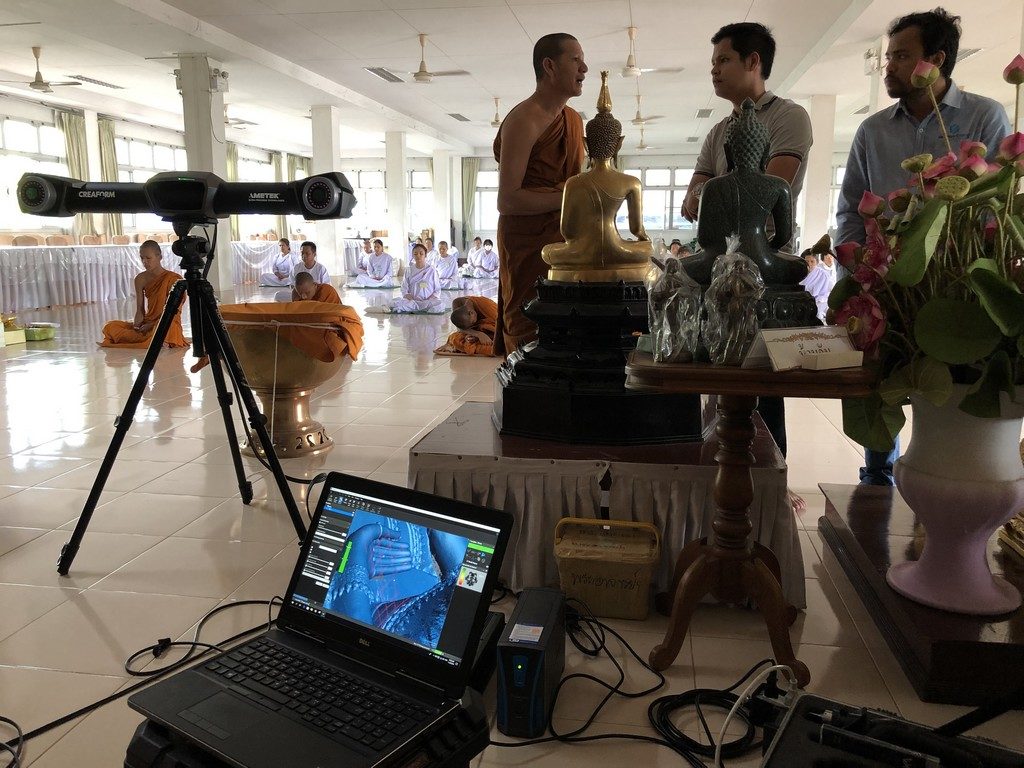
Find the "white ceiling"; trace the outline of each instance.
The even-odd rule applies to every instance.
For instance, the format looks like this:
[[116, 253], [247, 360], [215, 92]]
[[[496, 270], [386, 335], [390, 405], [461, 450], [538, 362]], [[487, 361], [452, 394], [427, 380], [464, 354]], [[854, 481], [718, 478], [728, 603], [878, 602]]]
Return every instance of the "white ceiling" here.
[[[758, 20], [771, 26], [779, 45], [770, 87], [795, 98], [834, 93], [837, 98], [837, 138], [848, 141], [861, 118], [851, 113], [868, 102], [869, 80], [863, 73], [863, 55], [892, 18], [923, 6], [889, 0], [582, 0], [569, 3], [538, 0], [44, 0], [5, 0], [0, 6], [0, 22], [39, 21], [41, 25], [0, 28], [0, 80], [34, 75], [30, 46], [43, 45], [42, 71], [47, 80], [82, 75], [124, 86], [119, 92], [88, 84], [44, 96], [20, 86], [0, 86], [0, 91], [104, 112], [180, 131], [181, 107], [172, 74], [176, 60], [146, 60], [181, 52], [206, 52], [230, 72], [229, 114], [257, 123], [243, 132], [228, 131], [234, 139], [267, 147], [308, 152], [312, 138], [308, 112], [312, 104], [333, 104], [341, 110], [343, 152], [350, 155], [381, 155], [385, 130], [406, 130], [414, 152], [443, 148], [485, 154], [493, 138], [494, 97], [501, 98], [501, 114], [532, 91], [531, 49], [538, 36], [564, 30], [580, 38], [591, 72], [583, 94], [572, 106], [592, 114], [601, 68], [613, 71], [610, 83], [617, 116], [624, 123], [627, 154], [639, 139], [639, 129], [628, 123], [636, 110], [635, 81], [618, 77], [628, 50], [627, 26], [638, 26], [638, 64], [643, 67], [683, 68], [677, 73], [646, 73], [640, 80], [644, 113], [665, 116], [646, 126], [645, 139], [661, 153], [694, 153], [699, 144], [686, 138], [702, 137], [728, 106], [714, 96], [709, 79], [710, 37], [723, 23]], [[944, 5], [964, 18], [963, 47], [984, 49], [958, 66], [955, 76], [960, 84], [1009, 104], [1013, 93], [1001, 80], [1001, 70], [1021, 45], [1021, 0], [953, 0]], [[420, 56], [417, 33], [429, 34], [425, 60], [430, 70], [467, 70], [468, 75], [437, 78], [430, 84], [386, 83], [365, 72], [363, 67], [385, 67], [400, 74], [417, 70]], [[713, 108], [713, 117], [697, 120], [696, 109]], [[457, 122], [448, 113], [461, 113], [472, 122]]]

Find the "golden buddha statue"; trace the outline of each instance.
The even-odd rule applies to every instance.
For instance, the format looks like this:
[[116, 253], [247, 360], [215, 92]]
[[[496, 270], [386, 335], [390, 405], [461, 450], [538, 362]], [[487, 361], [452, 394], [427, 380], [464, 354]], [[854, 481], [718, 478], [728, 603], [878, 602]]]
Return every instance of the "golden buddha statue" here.
[[[548, 280], [565, 282], [610, 282], [643, 280], [648, 271], [650, 258], [653, 254], [651, 242], [643, 227], [641, 182], [634, 177], [617, 171], [613, 164], [622, 144], [621, 123], [611, 115], [611, 100], [607, 84], [608, 71], [603, 71], [596, 116], [587, 123], [585, 143], [592, 165], [589, 170], [568, 179], [564, 187], [560, 226], [565, 242], [543, 246], [542, 259], [549, 265]], [[636, 242], [623, 240], [616, 226], [616, 215], [624, 200], [628, 208], [630, 232], [638, 238]]]

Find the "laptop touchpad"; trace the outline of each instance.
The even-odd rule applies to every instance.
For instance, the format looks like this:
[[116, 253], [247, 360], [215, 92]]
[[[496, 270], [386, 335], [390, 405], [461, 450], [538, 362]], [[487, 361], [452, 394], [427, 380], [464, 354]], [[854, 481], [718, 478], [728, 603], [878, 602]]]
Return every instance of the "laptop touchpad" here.
[[254, 707], [225, 692], [220, 692], [179, 713], [182, 718], [220, 739], [226, 739], [232, 735], [243, 732], [245, 728], [251, 727], [254, 715]]

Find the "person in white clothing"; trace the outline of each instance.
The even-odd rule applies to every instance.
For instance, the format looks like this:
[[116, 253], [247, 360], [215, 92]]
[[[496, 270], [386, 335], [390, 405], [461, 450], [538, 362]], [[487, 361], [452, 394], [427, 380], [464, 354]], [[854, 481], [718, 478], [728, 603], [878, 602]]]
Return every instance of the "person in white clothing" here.
[[440, 284], [443, 290], [459, 290], [465, 288], [464, 278], [460, 276], [457, 257], [449, 251], [447, 242], [441, 240], [438, 244], [438, 258], [434, 265], [437, 271]]
[[374, 254], [370, 238], [363, 238], [362, 248], [357, 259], [357, 268], [360, 273], [365, 272], [368, 261]]
[[309, 272], [318, 284], [323, 284], [330, 283], [330, 276], [324, 265], [318, 262], [316, 255], [317, 247], [315, 243], [310, 241], [305, 241], [300, 246], [301, 261], [293, 266], [291, 274], [291, 279], [290, 284], [294, 286], [296, 276], [302, 272]]
[[376, 238], [373, 242], [373, 252], [366, 262], [366, 266], [360, 272], [353, 281], [348, 283], [346, 287], [361, 288], [375, 288], [394, 287], [394, 260], [392, 256], [384, 251], [382, 240]]
[[828, 272], [820, 264], [818, 255], [808, 250], [802, 254], [808, 266], [808, 274], [800, 283], [809, 294], [814, 298], [817, 308], [817, 318], [824, 323], [828, 307], [828, 298], [834, 283], [830, 281]]
[[499, 261], [497, 252], [493, 248], [493, 242], [487, 238], [483, 243], [483, 247], [475, 257], [469, 260], [464, 268], [463, 274], [469, 277], [481, 279], [498, 279]]
[[413, 264], [407, 272], [402, 283], [402, 297], [393, 299], [385, 309], [386, 312], [397, 313], [426, 312], [443, 312], [444, 304], [440, 298], [441, 288], [436, 268], [426, 262], [426, 253], [424, 245], [416, 245], [413, 251]]
[[[424, 238], [424, 243], [423, 243], [426, 253], [426, 263], [431, 265], [435, 264], [438, 257], [438, 252], [434, 245], [432, 238]], [[412, 264], [412, 258], [410, 262]]]
[[466, 265], [469, 265], [479, 253], [483, 250], [481, 237], [475, 237], [472, 246], [467, 251], [466, 260]]
[[287, 287], [291, 285], [292, 271], [295, 264], [295, 260], [290, 249], [290, 241], [286, 238], [280, 238], [279, 243], [280, 253], [274, 260], [271, 272], [262, 274], [260, 278], [260, 286], [267, 287]]

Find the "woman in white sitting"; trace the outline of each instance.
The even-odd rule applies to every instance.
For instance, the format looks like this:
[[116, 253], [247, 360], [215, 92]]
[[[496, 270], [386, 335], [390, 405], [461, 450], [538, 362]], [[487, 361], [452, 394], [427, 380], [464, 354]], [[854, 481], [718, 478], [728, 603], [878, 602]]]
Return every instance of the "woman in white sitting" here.
[[383, 251], [383, 241], [377, 238], [373, 242], [373, 254], [366, 259], [365, 267], [360, 266], [360, 271], [353, 282], [348, 283], [348, 287], [376, 288], [387, 287], [394, 287], [394, 261], [391, 255]]
[[494, 279], [498, 277], [499, 262], [497, 253], [493, 248], [493, 242], [489, 239], [485, 239], [482, 249], [469, 259], [463, 270], [463, 274], [468, 277], [487, 279]]
[[296, 262], [291, 253], [289, 240], [282, 237], [279, 241], [280, 252], [273, 262], [272, 272], [262, 274], [260, 278], [260, 285], [271, 287], [287, 287], [291, 285], [292, 270]]
[[445, 290], [457, 290], [465, 287], [464, 279], [460, 276], [457, 256], [449, 251], [447, 242], [441, 240], [438, 244], [438, 257], [434, 265], [436, 269], [441, 287]]
[[441, 288], [436, 268], [426, 263], [426, 248], [418, 243], [413, 250], [413, 263], [406, 273], [402, 283], [402, 296], [391, 301], [384, 311], [395, 313], [430, 312], [436, 313], [443, 312], [444, 304], [440, 298]]

